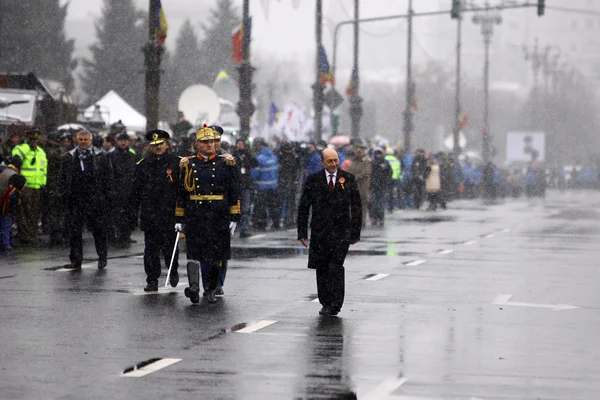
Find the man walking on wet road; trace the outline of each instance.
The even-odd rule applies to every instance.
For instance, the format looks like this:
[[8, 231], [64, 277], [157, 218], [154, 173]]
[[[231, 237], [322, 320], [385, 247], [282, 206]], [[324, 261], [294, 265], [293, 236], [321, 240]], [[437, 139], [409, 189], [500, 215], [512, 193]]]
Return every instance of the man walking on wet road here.
[[337, 152], [332, 149], [325, 149], [321, 155], [321, 160], [324, 170], [310, 175], [307, 180], [303, 192], [298, 210], [297, 222], [298, 226], [298, 238], [304, 246], [308, 248], [308, 227], [309, 213], [312, 206], [311, 235], [308, 268], [316, 269], [317, 288], [319, 300], [323, 307], [319, 314], [335, 316], [340, 312], [344, 300], [345, 280], [344, 262], [350, 245], [356, 243], [360, 240], [362, 209], [359, 191], [355, 178], [352, 174], [339, 169], [339, 160]]

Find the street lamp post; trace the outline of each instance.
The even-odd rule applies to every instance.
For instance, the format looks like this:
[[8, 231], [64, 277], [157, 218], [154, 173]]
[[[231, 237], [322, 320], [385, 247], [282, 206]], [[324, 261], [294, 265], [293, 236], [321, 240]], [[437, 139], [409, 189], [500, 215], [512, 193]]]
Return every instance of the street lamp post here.
[[146, 129], [149, 131], [157, 128], [158, 124], [160, 76], [160, 63], [163, 50], [163, 46], [156, 42], [156, 25], [155, 23], [157, 10], [155, 6], [155, 0], [149, 0], [149, 21], [148, 25], [149, 31], [148, 42], [143, 49], [145, 60], [146, 71], [145, 76], [145, 103], [147, 122]]
[[314, 141], [317, 142], [321, 141], [322, 137], [322, 121], [324, 98], [324, 85], [320, 82], [321, 68], [321, 51], [320, 51], [322, 44], [322, 0], [316, 0], [316, 81], [313, 87], [313, 99], [315, 128], [314, 137]]
[[407, 55], [406, 87], [406, 102], [404, 114], [404, 124], [403, 128], [404, 138], [404, 149], [410, 152], [411, 142], [411, 137], [413, 130], [413, 117], [411, 108], [412, 98], [414, 92], [414, 88], [412, 80], [412, 25], [413, 15], [412, 0], [409, 0], [408, 12]]
[[487, 1], [484, 12], [475, 14], [472, 21], [477, 24], [481, 24], [481, 30], [484, 40], [485, 49], [484, 72], [484, 115], [483, 138], [483, 157], [485, 164], [491, 160], [491, 135], [489, 125], [489, 49], [491, 42], [491, 38], [493, 34], [494, 25], [502, 22], [501, 15], [497, 12], [493, 12]]
[[455, 160], [457, 160], [461, 152], [459, 142], [459, 122], [461, 111], [461, 91], [460, 93], [461, 85], [461, 52], [462, 30], [462, 18], [460, 15], [457, 19], [457, 31], [456, 54], [456, 78], [455, 101], [455, 116], [453, 130], [453, 155]]
[[[359, 138], [360, 130], [360, 124], [363, 112], [362, 104], [362, 100], [360, 97], [358, 92], [359, 88], [358, 82], [354, 82], [354, 90], [352, 91], [352, 95], [350, 99], [350, 107], [349, 109], [351, 121], [351, 138], [355, 140]], [[359, 60], [359, 0], [354, 0], [354, 11], [355, 15], [354, 24], [354, 61], [353, 68], [356, 68], [356, 74], [358, 78], [359, 68], [358, 64]]]
[[[253, 113], [254, 113], [255, 107], [252, 101], [252, 95], [253, 87], [252, 80], [253, 68], [250, 61], [250, 46], [243, 45], [243, 60], [238, 68], [240, 84], [239, 85], [240, 98], [238, 103], [237, 112], [240, 118], [240, 135], [243, 140], [247, 140], [250, 135], [250, 120]], [[243, 7], [243, 15], [242, 20], [244, 36], [249, 34], [250, 23], [249, 16], [249, 0], [244, 0]], [[242, 39], [246, 42], [245, 38]]]

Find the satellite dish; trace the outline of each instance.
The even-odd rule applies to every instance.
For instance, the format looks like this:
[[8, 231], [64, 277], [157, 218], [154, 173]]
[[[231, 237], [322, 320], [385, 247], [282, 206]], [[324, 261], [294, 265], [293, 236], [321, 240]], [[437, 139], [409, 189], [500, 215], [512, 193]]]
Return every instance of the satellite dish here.
[[192, 122], [195, 126], [199, 126], [204, 123], [211, 124], [215, 123], [218, 119], [220, 114], [220, 104], [218, 96], [214, 90], [207, 86], [198, 84], [187, 87], [180, 96], [178, 104], [178, 109], [184, 113], [186, 119]]
[[232, 78], [225, 72], [221, 71], [218, 75], [213, 84], [212, 87], [219, 97], [220, 98], [235, 104], [239, 101], [239, 88], [236, 81]]

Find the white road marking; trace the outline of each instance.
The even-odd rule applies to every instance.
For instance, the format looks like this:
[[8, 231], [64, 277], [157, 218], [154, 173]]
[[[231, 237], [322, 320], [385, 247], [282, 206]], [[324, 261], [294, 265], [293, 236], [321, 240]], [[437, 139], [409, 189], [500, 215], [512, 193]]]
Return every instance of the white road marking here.
[[506, 233], [511, 231], [511, 230], [510, 228], [506, 228], [504, 229], [503, 229], [499, 232]]
[[257, 235], [254, 235], [248, 238], [249, 239], [257, 239], [262, 238], [266, 236], [266, 234], [261, 234]]
[[164, 358], [162, 359], [150, 364], [138, 369], [137, 368], [129, 372], [121, 374], [121, 376], [126, 377], [141, 377], [157, 371], [166, 367], [182, 361], [182, 359], [172, 358]]
[[464, 241], [463, 245], [472, 245], [476, 243], [476, 241], [472, 240], [469, 241], [465, 242]]
[[142, 255], [137, 255], [139, 256], [134, 256], [134, 258], [138, 259], [142, 259], [145, 257]]
[[[90, 269], [98, 266], [94, 263], [84, 263], [86, 264], [82, 264], [81, 268], [84, 269]], [[74, 269], [68, 268], [62, 268], [55, 270], [58, 272], [63, 272], [74, 271]]]
[[491, 233], [489, 234], [488, 234], [482, 237], [487, 238], [491, 238], [495, 237], [495, 234]]
[[442, 255], [450, 254], [454, 252], [454, 250], [450, 249], [447, 249], [439, 251], [438, 252], [437, 254], [444, 254]]
[[318, 297], [313, 300], [310, 302], [319, 303], [320, 302]]
[[409, 262], [405, 263], [405, 265], [410, 266], [417, 266], [426, 263], [426, 260], [419, 259]]
[[244, 328], [237, 331], [235, 332], [238, 333], [252, 333], [269, 326], [274, 324], [278, 321], [272, 320], [264, 320], [248, 326]]
[[407, 378], [391, 378], [385, 380], [374, 389], [370, 392], [363, 398], [366, 400], [375, 400], [384, 399], [391, 395], [392, 393], [405, 383], [407, 382]]
[[158, 292], [146, 292], [142, 289], [137, 290], [130, 292], [134, 295], [155, 295], [173, 293], [182, 293], [184, 290], [186, 285], [182, 283], [179, 283], [176, 288], [170, 287], [165, 288], [160, 286]]
[[365, 279], [365, 280], [372, 281], [376, 281], [384, 278], [390, 275], [388, 274], [377, 274], [375, 275], [370, 277]]
[[496, 297], [492, 303], [493, 304], [497, 305], [514, 306], [536, 308], [546, 308], [554, 310], [552, 311], [571, 310], [581, 308], [581, 307], [571, 305], [563, 304], [543, 304], [535, 303], [513, 302], [509, 302], [512, 295], [508, 294], [504, 294]]

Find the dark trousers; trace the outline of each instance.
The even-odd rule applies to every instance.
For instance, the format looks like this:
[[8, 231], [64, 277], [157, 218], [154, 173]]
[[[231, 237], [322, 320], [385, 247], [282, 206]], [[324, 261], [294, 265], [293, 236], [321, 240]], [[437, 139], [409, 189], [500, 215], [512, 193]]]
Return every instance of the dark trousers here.
[[[319, 300], [322, 305], [336, 311], [340, 311], [343, 304], [345, 293], [345, 270], [343, 266], [349, 247], [349, 243], [342, 241], [340, 242], [331, 242], [325, 245], [319, 245], [319, 255], [313, 258], [312, 266], [316, 268], [317, 291]], [[311, 247], [313, 239], [315, 238], [311, 238]]]
[[279, 197], [277, 189], [270, 189], [266, 190], [259, 190], [255, 197], [253, 213], [252, 225], [255, 230], [265, 230], [267, 226], [268, 215], [272, 221], [272, 225], [274, 229], [279, 229], [280, 225], [281, 209]]
[[[211, 280], [213, 279], [212, 273], [212, 269], [214, 266], [207, 262], [201, 262], [200, 267], [203, 287], [205, 291], [209, 289], [212, 284]], [[218, 276], [217, 280], [216, 287], [223, 287], [227, 272], [228, 260], [222, 260], [220, 266], [217, 266], [218, 270]]]
[[250, 215], [253, 193], [252, 189], [246, 188], [248, 189], [243, 189], [242, 194], [241, 207], [242, 205], [240, 224], [239, 229], [241, 234], [250, 232]]
[[383, 223], [385, 214], [386, 195], [388, 190], [385, 188], [379, 188], [377, 189], [373, 189], [371, 199], [371, 217], [374, 222], [378, 222]]
[[11, 247], [11, 238], [13, 218], [9, 215], [0, 215], [0, 249], [7, 249]]
[[21, 195], [21, 206], [19, 207], [18, 222], [18, 233], [21, 244], [35, 243], [38, 235], [38, 224], [40, 221], [41, 216], [40, 212], [41, 190], [39, 189], [23, 188]]
[[[144, 269], [147, 276], [147, 283], [153, 283], [157, 282], [161, 275], [161, 265], [160, 258], [162, 254], [167, 268], [170, 264], [175, 244], [177, 233], [173, 230], [161, 230], [159, 231], [145, 231], [144, 236], [145, 245], [144, 252]], [[179, 252], [177, 248], [175, 252], [175, 258], [173, 262], [172, 273], [178, 269], [178, 256]]]
[[424, 200], [425, 194], [425, 182], [419, 179], [415, 179], [412, 182], [413, 196], [413, 200], [414, 208], [418, 210], [421, 206]]
[[83, 259], [83, 241], [82, 236], [84, 224], [87, 220], [88, 227], [91, 229], [94, 240], [96, 250], [99, 260], [106, 260], [107, 256], [106, 218], [104, 214], [105, 210], [98, 210], [91, 206], [87, 205], [78, 205], [70, 207], [69, 224], [70, 248], [70, 260], [73, 265], [81, 266]]
[[279, 189], [280, 191], [280, 200], [282, 205], [284, 226], [286, 228], [290, 228], [295, 227], [296, 220], [295, 216], [296, 212], [296, 186], [292, 183], [288, 185], [281, 185]]
[[[114, 231], [114, 237], [110, 238], [116, 240], [117, 243], [122, 244], [128, 243], [130, 238], [131, 232], [132, 231], [131, 226], [132, 217], [129, 209], [125, 207], [120, 206], [116, 206], [112, 214], [112, 223]], [[175, 235], [173, 232], [173, 236]]]

